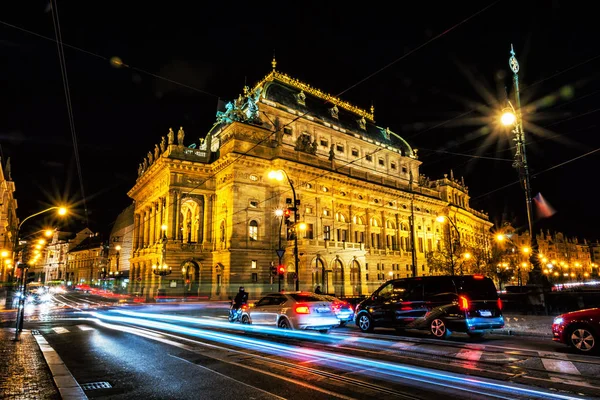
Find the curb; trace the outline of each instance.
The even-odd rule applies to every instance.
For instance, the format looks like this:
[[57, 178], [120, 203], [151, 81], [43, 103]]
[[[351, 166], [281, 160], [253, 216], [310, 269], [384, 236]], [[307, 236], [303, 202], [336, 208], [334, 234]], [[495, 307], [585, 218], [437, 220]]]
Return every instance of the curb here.
[[552, 333], [531, 332], [518, 330], [508, 329], [500, 329], [498, 330], [491, 330], [490, 333], [492, 334], [510, 336], [532, 337], [546, 339], [552, 339]]
[[34, 334], [33, 336], [38, 344], [46, 362], [51, 372], [54, 381], [63, 400], [87, 400], [88, 398], [81, 387], [74, 378], [56, 351], [51, 347], [43, 336], [39, 334]]

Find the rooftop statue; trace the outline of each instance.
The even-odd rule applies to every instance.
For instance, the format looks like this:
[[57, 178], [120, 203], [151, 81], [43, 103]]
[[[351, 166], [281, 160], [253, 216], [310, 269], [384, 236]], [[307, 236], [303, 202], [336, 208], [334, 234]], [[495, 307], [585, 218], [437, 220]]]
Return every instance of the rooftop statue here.
[[179, 146], [183, 146], [184, 139], [185, 135], [184, 131], [182, 127], [180, 127], [180, 129], [178, 132], [177, 136], [178, 144]]
[[174, 144], [175, 136], [173, 131], [172, 128], [169, 128], [168, 137], [168, 144], [170, 145]]

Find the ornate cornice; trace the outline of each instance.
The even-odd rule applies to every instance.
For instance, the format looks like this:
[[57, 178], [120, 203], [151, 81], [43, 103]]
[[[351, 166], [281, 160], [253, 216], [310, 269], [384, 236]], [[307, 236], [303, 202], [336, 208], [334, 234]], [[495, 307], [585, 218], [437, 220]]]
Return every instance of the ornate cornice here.
[[256, 92], [257, 89], [261, 87], [267, 82], [278, 81], [312, 95], [318, 98], [335, 105], [360, 116], [368, 119], [374, 123], [374, 108], [371, 106], [371, 112], [368, 112], [334, 96], [324, 92], [287, 75], [278, 71], [273, 70], [264, 78], [260, 82], [256, 84], [252, 90], [252, 92]]

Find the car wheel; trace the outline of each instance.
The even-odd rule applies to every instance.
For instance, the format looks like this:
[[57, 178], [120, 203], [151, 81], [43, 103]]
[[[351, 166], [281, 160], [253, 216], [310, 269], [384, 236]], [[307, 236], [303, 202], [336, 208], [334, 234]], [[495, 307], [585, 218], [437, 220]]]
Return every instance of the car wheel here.
[[591, 353], [597, 350], [595, 334], [588, 327], [582, 326], [578, 326], [571, 330], [570, 329], [567, 339], [568, 344], [572, 347], [577, 351], [581, 353]]
[[248, 315], [244, 315], [241, 320], [242, 324], [250, 324], [250, 320]]
[[447, 337], [449, 333], [444, 321], [440, 318], [436, 318], [431, 321], [430, 326], [430, 330], [433, 335], [434, 336], [439, 339], [444, 339]]
[[340, 327], [344, 327], [346, 325], [347, 321], [340, 321], [339, 326]]
[[291, 329], [291, 327], [289, 321], [285, 318], [281, 318], [278, 323], [278, 327], [282, 329]]
[[372, 332], [374, 328], [372, 321], [372, 319], [368, 314], [364, 313], [358, 317], [358, 325], [361, 331], [364, 332]]

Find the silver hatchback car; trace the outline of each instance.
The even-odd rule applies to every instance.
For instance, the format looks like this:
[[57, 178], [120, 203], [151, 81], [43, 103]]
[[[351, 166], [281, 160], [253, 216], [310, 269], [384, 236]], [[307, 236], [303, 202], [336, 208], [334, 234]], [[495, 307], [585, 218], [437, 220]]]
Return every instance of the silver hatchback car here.
[[338, 319], [333, 311], [331, 302], [325, 300], [322, 296], [307, 292], [288, 292], [286, 293], [275, 293], [266, 295], [243, 312], [241, 319], [243, 323], [247, 323], [263, 325], [270, 325], [285, 329], [308, 329], [320, 331], [324, 333], [328, 331], [339, 324]]

